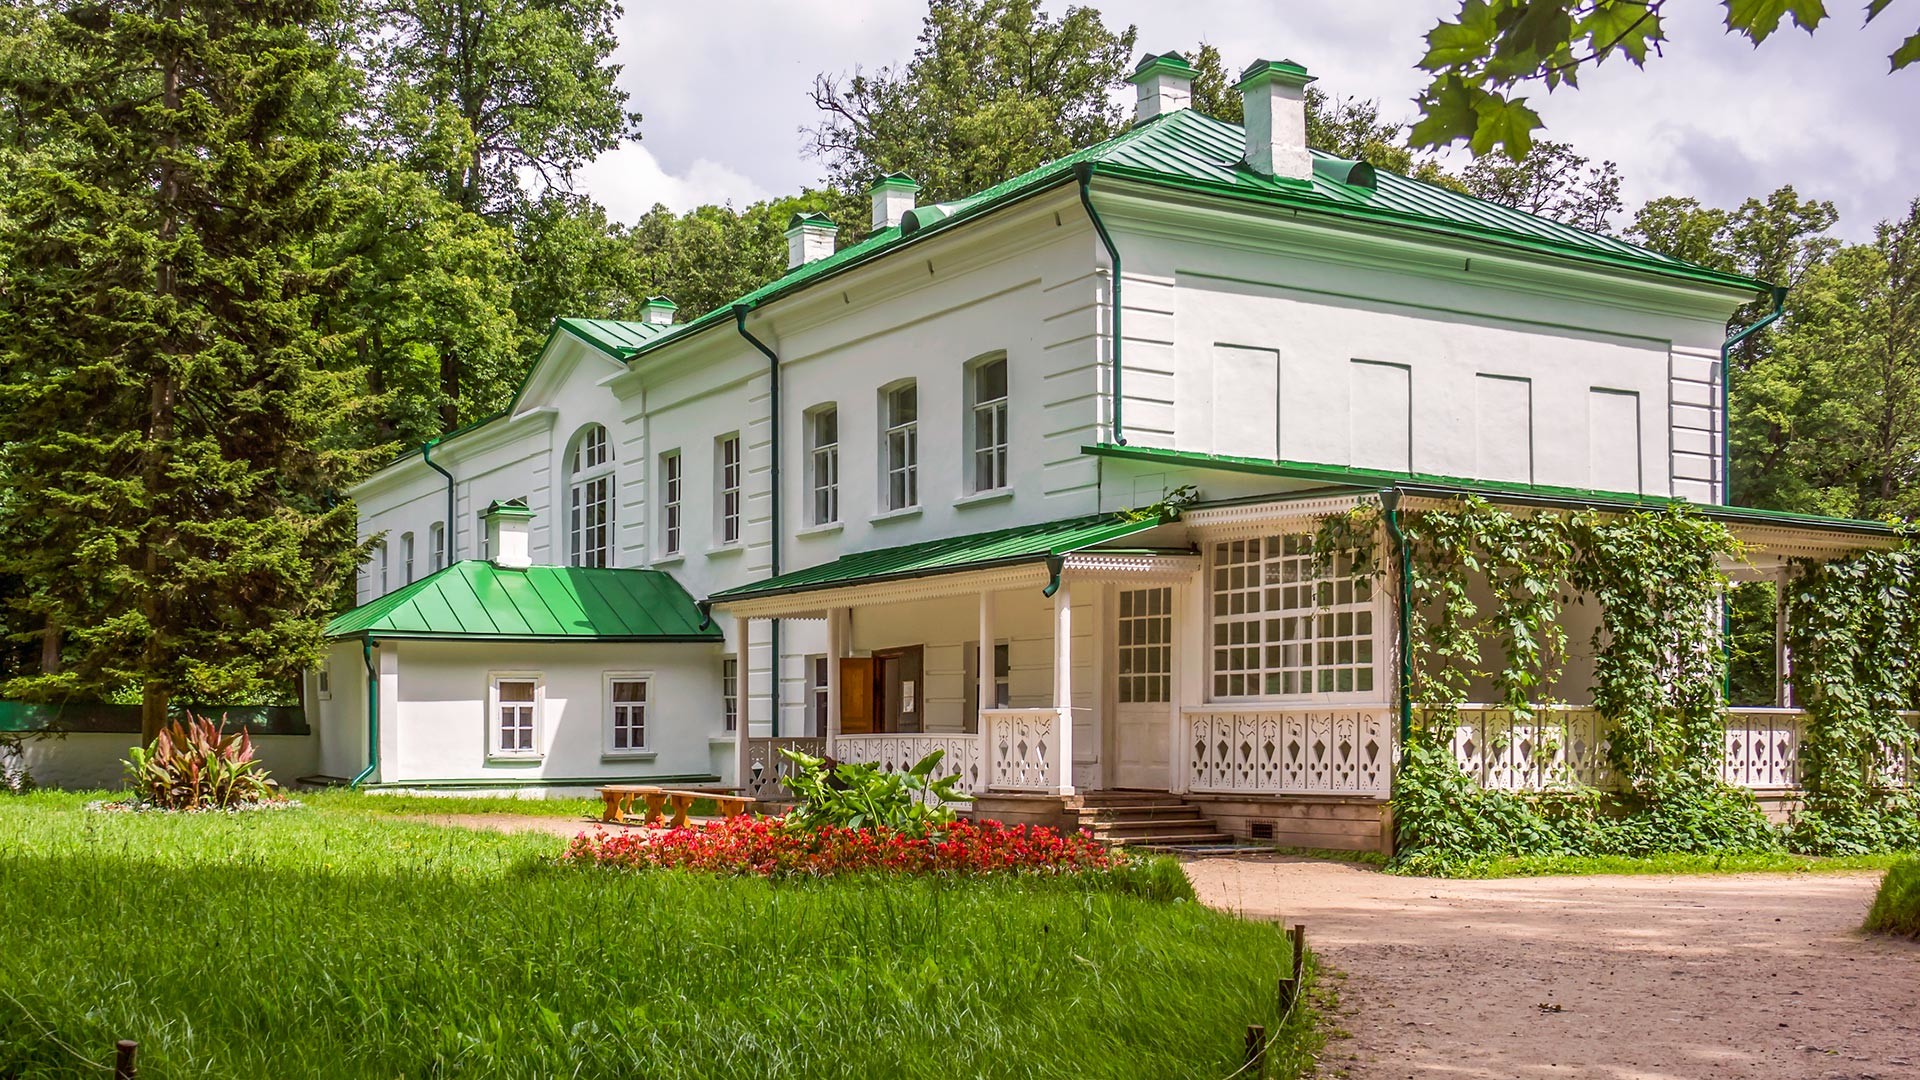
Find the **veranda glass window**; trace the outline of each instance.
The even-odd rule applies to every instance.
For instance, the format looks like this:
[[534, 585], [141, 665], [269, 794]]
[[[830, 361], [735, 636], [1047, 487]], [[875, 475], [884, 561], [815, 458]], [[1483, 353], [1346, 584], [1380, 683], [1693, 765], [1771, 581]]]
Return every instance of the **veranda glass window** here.
[[1312, 536], [1305, 533], [1216, 543], [1211, 554], [1211, 646], [1212, 698], [1224, 700], [1369, 693], [1375, 691], [1374, 598], [1370, 578], [1354, 574], [1349, 559], [1339, 558], [1321, 574], [1315, 573]]

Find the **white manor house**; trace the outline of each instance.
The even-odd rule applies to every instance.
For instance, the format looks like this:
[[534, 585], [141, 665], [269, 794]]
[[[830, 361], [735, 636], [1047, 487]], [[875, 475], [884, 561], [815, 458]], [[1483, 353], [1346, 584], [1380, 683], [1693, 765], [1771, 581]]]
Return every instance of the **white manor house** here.
[[[1259, 61], [1243, 75], [1244, 129], [1190, 109], [1191, 67], [1171, 53], [1140, 63], [1137, 122], [1123, 134], [957, 202], [920, 206], [905, 175], [873, 184], [871, 235], [836, 251], [834, 223], [811, 215], [792, 221], [788, 274], [684, 324], [662, 297], [636, 322], [562, 318], [508, 410], [405, 454], [354, 489], [362, 537], [378, 541], [354, 610], [333, 620], [330, 659], [306, 681], [320, 774], [380, 789], [550, 792], [616, 782], [733, 786], [778, 795], [781, 745], [899, 768], [938, 748], [983, 816], [1051, 822], [1143, 792], [1198, 808], [1161, 831], [1234, 834], [1322, 848], [1390, 845], [1386, 805], [1402, 720], [1394, 591], [1364, 578], [1316, 579], [1310, 540], [1319, 517], [1370, 502], [1419, 509], [1475, 492], [1513, 504], [1632, 507], [1685, 499], [1730, 523], [1753, 550], [1743, 576], [1783, 574], [1784, 559], [1887, 542], [1881, 527], [1725, 507], [1723, 346], [1729, 315], [1769, 287], [1307, 148], [1301, 66]], [[1729, 725], [1728, 776], [1765, 792], [1792, 788], [1795, 713], [1785, 691]], [[1547, 765], [1473, 725], [1498, 722], [1490, 705], [1463, 723], [1460, 760], [1486, 783], [1525, 787]], [[1590, 772], [1600, 738], [1591, 709], [1568, 705], [1557, 763]], [[1582, 701], [1592, 658], [1570, 657], [1563, 700]], [[1159, 504], [1190, 485], [1196, 499], [1175, 516]], [[1584, 643], [1594, 614], [1574, 611], [1570, 638]]]

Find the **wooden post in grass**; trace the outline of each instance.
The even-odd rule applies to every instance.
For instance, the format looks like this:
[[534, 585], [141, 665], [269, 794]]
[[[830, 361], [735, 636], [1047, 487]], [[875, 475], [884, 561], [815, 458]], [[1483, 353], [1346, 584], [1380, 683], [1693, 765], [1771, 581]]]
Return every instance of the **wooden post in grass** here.
[[1304, 960], [1306, 951], [1305, 942], [1305, 929], [1304, 924], [1295, 924], [1291, 933], [1292, 953], [1292, 977], [1297, 987], [1304, 984]]
[[137, 1042], [130, 1040], [118, 1040], [115, 1046], [114, 1080], [134, 1080], [137, 1074], [136, 1058], [137, 1054]]
[[1297, 995], [1297, 982], [1291, 977], [1282, 977], [1278, 982], [1278, 1008], [1280, 1017], [1283, 1021], [1291, 1011]]
[[1248, 1025], [1245, 1036], [1244, 1063], [1240, 1074], [1261, 1079], [1265, 1074], [1265, 1060], [1266, 1046], [1265, 1027], [1258, 1025]]

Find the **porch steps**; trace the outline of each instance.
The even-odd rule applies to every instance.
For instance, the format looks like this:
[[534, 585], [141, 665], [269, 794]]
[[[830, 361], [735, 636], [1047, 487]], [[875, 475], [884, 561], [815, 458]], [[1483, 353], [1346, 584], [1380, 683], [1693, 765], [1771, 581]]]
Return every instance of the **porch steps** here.
[[1220, 830], [1212, 819], [1205, 816], [1199, 808], [1174, 795], [1154, 793], [1100, 792], [1084, 795], [1078, 813], [1080, 827], [1089, 831], [1096, 840], [1111, 846], [1133, 846], [1157, 848], [1209, 846], [1231, 844], [1233, 838]]

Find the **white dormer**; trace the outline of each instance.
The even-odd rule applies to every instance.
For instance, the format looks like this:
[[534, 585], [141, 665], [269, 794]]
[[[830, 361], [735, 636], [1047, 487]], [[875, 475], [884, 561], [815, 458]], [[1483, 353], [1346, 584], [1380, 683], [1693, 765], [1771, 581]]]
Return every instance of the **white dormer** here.
[[792, 269], [834, 254], [837, 225], [826, 215], [817, 212], [794, 214], [785, 233], [788, 243], [789, 257], [788, 268]]
[[534, 514], [523, 499], [492, 502], [483, 514], [488, 552], [493, 565], [502, 569], [525, 569], [531, 565], [530, 546], [530, 524]]
[[1141, 123], [1158, 116], [1190, 107], [1195, 70], [1187, 60], [1176, 51], [1155, 56], [1150, 54], [1142, 59], [1129, 79], [1138, 88], [1135, 123]]
[[880, 178], [869, 189], [872, 206], [871, 228], [876, 231], [900, 225], [906, 213], [914, 208], [919, 184], [904, 173], [895, 173]]

